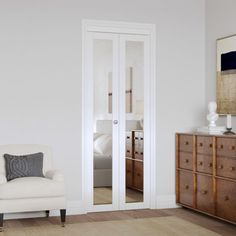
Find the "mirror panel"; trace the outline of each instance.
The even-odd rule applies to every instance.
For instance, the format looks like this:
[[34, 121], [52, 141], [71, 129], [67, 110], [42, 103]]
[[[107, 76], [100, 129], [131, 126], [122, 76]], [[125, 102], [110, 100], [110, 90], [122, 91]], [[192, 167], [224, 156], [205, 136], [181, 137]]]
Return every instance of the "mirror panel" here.
[[126, 171], [125, 169], [126, 177], [126, 203], [137, 202], [143, 202], [143, 198], [144, 168], [144, 138], [143, 121], [144, 113], [143, 115], [144, 105], [144, 70], [143, 72], [144, 64], [144, 43], [136, 41], [126, 41], [125, 54], [126, 78], [126, 92], [125, 90], [126, 98], [126, 149]]
[[104, 39], [94, 39], [93, 44], [93, 53], [94, 95], [94, 126], [93, 147], [94, 151], [93, 154], [94, 166], [93, 170], [94, 182], [94, 205], [105, 204], [112, 204], [112, 77], [113, 51], [113, 44], [112, 40]]

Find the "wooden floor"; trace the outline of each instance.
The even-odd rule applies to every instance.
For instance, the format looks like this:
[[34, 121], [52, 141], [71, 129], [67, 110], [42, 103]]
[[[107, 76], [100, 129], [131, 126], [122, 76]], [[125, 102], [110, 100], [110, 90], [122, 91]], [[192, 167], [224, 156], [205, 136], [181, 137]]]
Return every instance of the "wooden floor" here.
[[[95, 187], [94, 190], [94, 203], [95, 205], [104, 204], [111, 204], [112, 202], [112, 188], [110, 187]], [[138, 202], [143, 202], [143, 193], [139, 191], [128, 188], [126, 188], [126, 201], [127, 203]]]
[[[176, 209], [152, 210], [139, 210], [123, 211], [109, 212], [91, 213], [83, 215], [67, 216], [67, 224], [90, 222], [108, 221], [117, 220], [135, 219], [140, 218], [162, 217], [169, 216], [174, 216], [203, 227], [224, 236], [236, 236], [236, 226], [195, 212], [182, 208]], [[50, 217], [48, 218], [36, 218], [30, 219], [8, 220], [4, 221], [4, 228], [10, 228], [27, 227], [36, 226], [51, 225], [60, 224], [60, 220], [59, 217]]]

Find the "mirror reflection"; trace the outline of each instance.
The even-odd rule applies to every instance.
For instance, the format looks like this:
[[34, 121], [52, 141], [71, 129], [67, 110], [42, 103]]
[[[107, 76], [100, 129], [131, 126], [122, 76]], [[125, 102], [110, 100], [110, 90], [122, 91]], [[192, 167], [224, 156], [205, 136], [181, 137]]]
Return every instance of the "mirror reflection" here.
[[[113, 55], [112, 48], [112, 40], [96, 39], [94, 41], [93, 56], [94, 54], [94, 141], [93, 139], [94, 145], [93, 151], [94, 155], [94, 205], [103, 204], [112, 204], [112, 120], [112, 114], [108, 112], [108, 108], [109, 100], [107, 95], [112, 87], [112, 63]], [[111, 98], [111, 104], [112, 102], [112, 96]]]
[[[130, 68], [130, 76], [126, 72], [126, 158], [126, 203], [135, 202], [143, 202], [144, 170], [143, 165], [144, 167], [144, 141], [143, 122], [144, 100], [144, 81], [143, 77], [144, 57], [144, 47], [143, 42], [127, 41], [126, 44], [126, 68]], [[132, 100], [129, 99], [129, 94], [127, 94], [127, 85], [131, 84], [132, 90]], [[132, 113], [128, 114], [129, 107], [132, 107]]]
[[[112, 40], [99, 39], [95, 39], [93, 47], [94, 62], [93, 66], [94, 82], [94, 137], [93, 141], [94, 173], [94, 205], [112, 203], [112, 142], [112, 106], [114, 98], [112, 95], [113, 73], [112, 68], [113, 61]], [[126, 193], [126, 203], [137, 202], [143, 202], [144, 177], [144, 133], [143, 128], [144, 106], [144, 80], [143, 76], [144, 58], [144, 47], [143, 42], [126, 41], [125, 67], [126, 69], [125, 78], [118, 79], [125, 79], [125, 99], [126, 125], [125, 129], [126, 133], [125, 148], [126, 152], [125, 159], [125, 164]]]

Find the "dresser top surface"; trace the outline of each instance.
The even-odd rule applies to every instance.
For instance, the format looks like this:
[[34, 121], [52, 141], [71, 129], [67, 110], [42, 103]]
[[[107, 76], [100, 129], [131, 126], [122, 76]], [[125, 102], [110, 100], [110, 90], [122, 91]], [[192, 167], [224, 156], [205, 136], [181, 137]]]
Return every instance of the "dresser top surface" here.
[[212, 134], [197, 132], [177, 132], [176, 135], [192, 135], [201, 136], [212, 137], [216, 137], [231, 138], [236, 138], [236, 135], [232, 135], [216, 134]]

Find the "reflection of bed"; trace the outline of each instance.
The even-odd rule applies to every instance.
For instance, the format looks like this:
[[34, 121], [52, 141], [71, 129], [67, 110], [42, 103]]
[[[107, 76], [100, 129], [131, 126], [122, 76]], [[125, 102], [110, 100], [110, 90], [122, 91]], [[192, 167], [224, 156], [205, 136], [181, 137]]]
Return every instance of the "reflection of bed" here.
[[94, 187], [103, 187], [112, 186], [112, 157], [110, 156], [108, 156], [94, 153]]
[[[97, 120], [96, 125], [96, 133], [94, 133], [94, 187], [108, 187], [112, 186], [112, 134], [111, 136], [112, 130], [112, 121], [110, 120]], [[128, 131], [138, 129], [140, 129], [139, 122], [140, 121], [134, 120], [128, 120], [126, 123], [126, 130]]]

